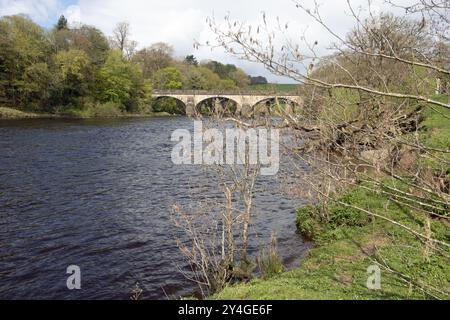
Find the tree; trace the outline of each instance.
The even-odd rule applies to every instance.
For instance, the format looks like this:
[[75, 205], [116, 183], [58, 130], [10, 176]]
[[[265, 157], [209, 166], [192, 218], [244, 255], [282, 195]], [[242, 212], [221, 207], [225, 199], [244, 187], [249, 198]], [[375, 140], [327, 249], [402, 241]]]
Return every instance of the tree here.
[[126, 57], [129, 59], [132, 57], [137, 46], [137, 42], [131, 39], [131, 32], [130, 25], [127, 21], [118, 23], [113, 31], [113, 35], [111, 39], [111, 46], [121, 51], [124, 57]]
[[53, 103], [58, 102], [64, 105], [75, 102], [75, 99], [84, 96], [88, 93], [88, 83], [85, 81], [89, 70], [90, 61], [88, 56], [84, 51], [77, 49], [71, 49], [67, 51], [61, 51], [56, 54], [54, 63], [56, 67], [55, 80], [55, 85], [53, 89], [55, 93]]
[[211, 70], [215, 73], [222, 79], [230, 78], [230, 74], [238, 70], [236, 66], [231, 64], [226, 64], [226, 65], [216, 61], [210, 61], [203, 64], [203, 65]]
[[[272, 124], [268, 118], [247, 125], [269, 126], [286, 129], [292, 145], [285, 150], [301, 160], [301, 170], [289, 169], [286, 173], [287, 178], [303, 179], [298, 189], [302, 195], [312, 194], [311, 200], [321, 203], [312, 210], [306, 209], [319, 227], [335, 229], [337, 216], [345, 212], [354, 212], [373, 224], [384, 223], [390, 231], [383, 234], [384, 230], [367, 241], [366, 246], [372, 246], [376, 249], [367, 256], [387, 273], [401, 281], [417, 294], [439, 299], [448, 299], [444, 274], [439, 274], [444, 278], [436, 281], [435, 266], [448, 261], [449, 241], [433, 234], [438, 230], [447, 227], [449, 199], [449, 173], [448, 139], [443, 143], [436, 143], [437, 131], [433, 130], [444, 126], [448, 128], [450, 105], [446, 96], [435, 96], [433, 83], [437, 75], [447, 78], [450, 74], [448, 57], [435, 54], [440, 42], [449, 44], [448, 1], [416, 0], [404, 8], [405, 15], [398, 17], [373, 12], [370, 4], [367, 11], [352, 7], [352, 1], [347, 1], [348, 11], [355, 27], [347, 36], [342, 36], [337, 28], [328, 22], [316, 0], [311, 9], [302, 1], [294, 1], [296, 8], [329, 33], [335, 45], [319, 47], [318, 40], [298, 37], [303, 43], [291, 41], [279, 42], [279, 38], [285, 38], [289, 25], [278, 22], [279, 29], [271, 30], [264, 12], [260, 28], [226, 18], [226, 24], [219, 24], [213, 18], [209, 19], [212, 30], [216, 35], [217, 44], [236, 57], [250, 61], [262, 63], [272, 74], [288, 77], [302, 84], [305, 103], [299, 117], [283, 112], [284, 124]], [[384, 252], [390, 250], [408, 255], [399, 248], [405, 243], [416, 251], [406, 259], [418, 259], [418, 268], [424, 271], [419, 274], [399, 262], [398, 256], [385, 257]], [[373, 207], [363, 200], [358, 205], [351, 199], [358, 190], [386, 204]], [[390, 237], [392, 243], [380, 249], [378, 239], [383, 236]], [[403, 241], [391, 236], [392, 232], [406, 235]], [[342, 208], [341, 213], [332, 212], [336, 205]], [[400, 1], [388, 0], [395, 8]], [[305, 173], [304, 162], [312, 174]], [[427, 127], [431, 124], [435, 126], [432, 130]], [[355, 226], [353, 220], [348, 226]], [[244, 122], [234, 119], [237, 124]], [[410, 217], [404, 219], [402, 213]]]
[[186, 55], [184, 62], [189, 65], [196, 66], [198, 66], [198, 62], [194, 55], [188, 55], [187, 57]]
[[61, 15], [57, 23], [56, 28], [58, 31], [61, 30], [67, 30], [68, 28], [68, 22], [64, 15]]
[[230, 78], [234, 83], [236, 87], [240, 89], [244, 89], [248, 87], [250, 84], [250, 80], [248, 76], [243, 70], [239, 69], [238, 69], [235, 71], [231, 72], [229, 76]]
[[145, 81], [142, 75], [142, 72], [139, 67], [123, 58], [120, 51], [111, 51], [104, 65], [99, 73], [99, 80], [97, 85], [98, 99], [104, 102], [114, 102], [122, 106], [124, 110], [133, 112], [138, 110], [142, 105], [148, 101], [151, 88], [149, 83]]
[[161, 43], [156, 43], [147, 48], [141, 50], [137, 52], [132, 60], [140, 65], [143, 71], [145, 79], [151, 79], [156, 72], [161, 69], [169, 67], [173, 62], [173, 48], [169, 45], [165, 43], [159, 42]]
[[261, 76], [251, 77], [250, 75], [250, 85], [253, 85], [268, 84], [268, 82], [266, 78]]
[[44, 74], [46, 67], [44, 67], [49, 61], [50, 46], [43, 29], [28, 18], [21, 16], [7, 16], [0, 19], [0, 98], [6, 104], [15, 107], [25, 107], [34, 104], [39, 103], [41, 98], [37, 91], [46, 83], [47, 77], [37, 77], [38, 72]]
[[207, 90], [218, 89], [220, 86], [221, 80], [218, 75], [213, 72], [209, 69], [205, 67], [190, 67], [182, 70], [183, 74], [183, 89], [200, 90]]
[[238, 68], [232, 64], [226, 64], [226, 65], [216, 61], [209, 61], [201, 65], [206, 68], [207, 68], [216, 74], [222, 81], [217, 85], [222, 89], [227, 89], [246, 88], [250, 83], [248, 76], [244, 71]]
[[153, 78], [153, 83], [154, 87], [158, 89], [173, 90], [182, 89], [183, 85], [182, 78], [180, 70], [172, 67], [168, 67], [160, 70], [156, 72]]
[[183, 75], [183, 87], [184, 89], [193, 90], [204, 90], [208, 88], [209, 84], [206, 77], [197, 69], [199, 68], [189, 68]]
[[78, 28], [71, 30], [71, 39], [72, 39], [70, 47], [82, 50], [88, 55], [91, 61], [95, 66], [102, 65], [105, 61], [108, 55], [109, 49], [110, 51], [108, 40], [102, 32], [98, 29], [92, 26], [83, 25]]

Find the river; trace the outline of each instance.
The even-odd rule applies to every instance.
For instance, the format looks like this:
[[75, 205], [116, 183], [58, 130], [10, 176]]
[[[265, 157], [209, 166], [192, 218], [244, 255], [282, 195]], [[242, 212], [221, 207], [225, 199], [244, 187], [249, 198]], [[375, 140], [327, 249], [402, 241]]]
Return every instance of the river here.
[[[0, 299], [128, 299], [136, 283], [143, 289], [142, 299], [160, 299], [175, 298], [193, 293], [195, 286], [180, 274], [177, 267], [186, 264], [174, 240], [179, 237], [170, 218], [171, 205], [190, 201], [193, 194], [199, 197], [207, 197], [217, 192], [216, 184], [206, 177], [207, 172], [200, 166], [181, 166], [172, 164], [170, 155], [174, 144], [170, 140], [171, 131], [181, 128], [193, 130], [193, 120], [184, 117], [161, 118], [100, 120], [45, 120], [41, 119], [0, 121]], [[311, 244], [304, 241], [297, 233], [295, 227], [295, 209], [302, 203], [280, 195], [276, 176], [259, 180], [255, 197], [255, 213], [250, 250], [253, 254], [270, 239], [271, 230], [277, 233], [279, 250], [287, 267], [297, 266]], [[70, 265], [78, 265], [81, 269], [81, 290], [68, 290], [66, 268]]]

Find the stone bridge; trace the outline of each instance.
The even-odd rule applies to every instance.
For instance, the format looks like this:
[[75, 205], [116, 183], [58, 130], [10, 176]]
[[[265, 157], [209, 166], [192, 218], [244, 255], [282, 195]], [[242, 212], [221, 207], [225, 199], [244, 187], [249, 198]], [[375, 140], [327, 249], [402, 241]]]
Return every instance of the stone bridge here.
[[303, 101], [298, 94], [285, 92], [274, 93], [233, 91], [200, 91], [178, 90], [162, 91], [164, 90], [155, 90], [151, 96], [156, 99], [166, 97], [174, 98], [182, 102], [186, 108], [186, 115], [191, 116], [196, 116], [199, 111], [199, 107], [201, 103], [211, 99], [229, 100], [236, 103], [236, 113], [245, 116], [249, 116], [253, 114], [256, 105], [272, 100], [277, 99], [287, 102], [292, 108], [294, 105], [301, 106]]

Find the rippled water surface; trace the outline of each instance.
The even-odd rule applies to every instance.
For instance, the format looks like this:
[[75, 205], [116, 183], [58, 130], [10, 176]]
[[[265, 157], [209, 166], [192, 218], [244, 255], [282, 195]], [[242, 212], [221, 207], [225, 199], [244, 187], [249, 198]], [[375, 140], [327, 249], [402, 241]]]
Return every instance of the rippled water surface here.
[[[173, 165], [170, 156], [174, 143], [169, 140], [173, 130], [180, 128], [193, 129], [192, 119], [176, 118], [113, 120], [48, 120], [0, 121], [0, 299], [128, 299], [137, 281], [144, 291], [143, 298], [150, 299], [172, 298], [192, 293], [195, 287], [176, 270], [184, 262], [175, 244], [176, 232], [170, 219], [171, 204], [187, 202], [194, 195], [207, 197], [218, 190], [213, 181], [206, 178], [206, 172], [202, 167]], [[310, 244], [304, 242], [295, 230], [295, 208], [300, 204], [279, 195], [277, 178], [264, 178], [259, 183], [255, 209], [256, 217], [252, 232], [259, 235], [250, 247], [253, 252], [269, 239], [271, 231], [276, 231], [280, 251], [287, 265], [297, 265]], [[80, 266], [82, 277], [82, 289], [69, 291], [66, 286], [66, 268], [73, 264]]]

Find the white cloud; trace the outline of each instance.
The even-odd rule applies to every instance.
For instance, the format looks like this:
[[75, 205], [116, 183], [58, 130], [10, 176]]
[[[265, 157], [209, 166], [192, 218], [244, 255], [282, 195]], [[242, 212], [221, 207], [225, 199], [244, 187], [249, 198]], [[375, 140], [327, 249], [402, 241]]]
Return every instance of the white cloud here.
[[71, 5], [64, 10], [64, 15], [68, 21], [70, 26], [71, 23], [76, 23], [82, 21], [81, 16], [81, 10], [79, 6], [75, 5]]
[[57, 0], [0, 0], [0, 16], [9, 15], [20, 14], [24, 14], [30, 16], [34, 20], [40, 23], [44, 23], [57, 12], [59, 6]]
[[[0, 15], [19, 13], [27, 13], [39, 23], [53, 15], [57, 16], [62, 11], [71, 23], [80, 22], [97, 26], [109, 36], [117, 22], [126, 21], [130, 23], [134, 40], [138, 41], [141, 47], [160, 41], [172, 44], [179, 56], [194, 54], [200, 59], [213, 59], [229, 63], [234, 63], [243, 68], [249, 73], [255, 75], [261, 74], [267, 76], [273, 81], [283, 82], [287, 80], [272, 76], [259, 65], [238, 60], [225, 54], [220, 50], [211, 51], [207, 48], [202, 48], [196, 52], [193, 48], [194, 39], [203, 42], [210, 40], [213, 36], [206, 22], [206, 17], [214, 15], [220, 21], [228, 12], [232, 18], [255, 25], [261, 24], [261, 11], [266, 12], [269, 17], [279, 16], [282, 22], [290, 22], [291, 38], [298, 38], [304, 31], [311, 40], [317, 40], [324, 47], [331, 39], [325, 30], [316, 24], [311, 24], [311, 19], [294, 6], [293, 0], [227, 0], [124, 0], [84, 0], [72, 1], [72, 5], [62, 9], [56, 0], [0, 0]], [[342, 35], [352, 26], [346, 0], [324, 0], [322, 6], [324, 18]], [[365, 4], [368, 0], [351, 0], [356, 6]], [[311, 3], [311, 0], [302, 0], [302, 3]], [[378, 5], [377, 10], [383, 8]], [[378, 2], [383, 0], [374, 0]]]

